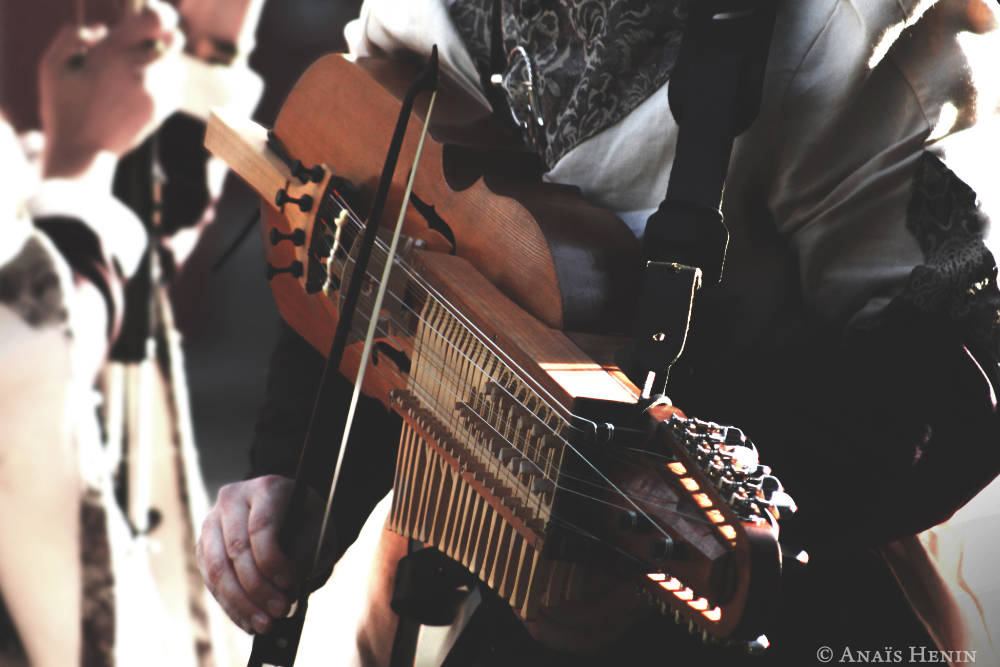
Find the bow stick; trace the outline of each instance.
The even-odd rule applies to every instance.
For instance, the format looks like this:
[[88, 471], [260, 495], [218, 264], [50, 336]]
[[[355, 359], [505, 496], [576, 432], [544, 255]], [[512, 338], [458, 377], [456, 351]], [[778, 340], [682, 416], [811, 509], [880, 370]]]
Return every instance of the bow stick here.
[[[373, 247], [413, 105], [418, 94], [430, 91], [431, 98], [406, 188], [367, 332], [354, 390], [348, 411], [322, 523], [313, 553], [313, 570], [318, 566], [352, 421], [372, 346], [377, 321], [404, 218], [435, 100], [438, 71], [438, 57], [435, 45], [427, 64], [407, 91], [401, 107], [372, 207], [366, 223], [353, 273], [355, 279], [350, 281], [313, 408], [297, 470], [295, 482], [280, 533], [279, 544], [287, 552], [303, 514], [308, 491], [304, 479], [306, 471], [311, 469], [323, 443], [322, 434], [327, 433], [335, 412], [330, 409], [333, 379], [338, 373], [371, 252]], [[292, 615], [276, 621], [270, 634], [255, 636], [247, 667], [277, 666], [289, 667], [293, 665], [304, 621], [310, 586], [306, 585]]]

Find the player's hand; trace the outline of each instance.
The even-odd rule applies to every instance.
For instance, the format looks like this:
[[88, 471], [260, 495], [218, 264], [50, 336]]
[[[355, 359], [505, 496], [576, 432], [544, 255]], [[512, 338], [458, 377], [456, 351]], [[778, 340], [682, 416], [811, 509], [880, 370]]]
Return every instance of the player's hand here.
[[137, 146], [179, 105], [184, 78], [179, 56], [183, 43], [176, 11], [166, 3], [153, 1], [140, 13], [127, 18], [110, 30], [104, 26], [64, 28], [48, 48], [39, 66], [40, 110], [46, 142], [43, 166], [45, 177], [76, 177], [87, 172], [102, 153], [118, 157]]
[[287, 556], [279, 547], [279, 532], [294, 485], [293, 480], [278, 475], [269, 475], [227, 485], [220, 490], [216, 504], [204, 521], [196, 552], [197, 561], [207, 587], [233, 621], [247, 632], [265, 633], [270, 630], [273, 620], [286, 615], [292, 602], [297, 598], [302, 581], [311, 564], [311, 555], [306, 552], [315, 542], [321, 516], [317, 502], [311, 505], [301, 533]]

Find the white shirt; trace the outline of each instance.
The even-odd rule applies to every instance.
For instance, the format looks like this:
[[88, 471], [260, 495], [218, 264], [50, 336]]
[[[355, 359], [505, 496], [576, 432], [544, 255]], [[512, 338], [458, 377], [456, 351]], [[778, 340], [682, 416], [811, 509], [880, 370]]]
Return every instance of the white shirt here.
[[[999, 86], [988, 84], [1000, 46], [993, 5], [977, 0], [851, 2], [820, 0], [780, 3], [768, 65], [762, 109], [753, 127], [736, 141], [728, 179], [724, 211], [732, 236], [724, 286], [735, 303], [754, 304], [740, 315], [744, 333], [759, 333], [788, 297], [787, 273], [798, 272], [799, 289], [808, 314], [843, 325], [859, 314], [877, 311], [902, 289], [912, 268], [924, 260], [919, 245], [904, 227], [915, 159], [927, 149], [942, 157], [959, 176], [984, 187], [977, 190], [987, 213], [994, 207], [985, 184], [997, 183], [1000, 169], [976, 148], [994, 137]], [[667, 107], [667, 84], [620, 122], [571, 149], [546, 175], [547, 180], [577, 185], [587, 198], [616, 212], [637, 234], [665, 194], [678, 129]], [[353, 54], [366, 57], [406, 50], [426, 54], [436, 42], [443, 67], [467, 89], [484, 100], [474, 65], [449, 18], [447, 0], [368, 0], [344, 32]], [[978, 12], [985, 33], [976, 35], [968, 13]]]

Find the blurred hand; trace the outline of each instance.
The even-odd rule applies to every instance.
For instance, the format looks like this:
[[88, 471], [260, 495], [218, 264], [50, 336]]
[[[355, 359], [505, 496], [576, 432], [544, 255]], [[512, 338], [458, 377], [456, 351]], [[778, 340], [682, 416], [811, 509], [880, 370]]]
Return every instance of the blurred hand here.
[[44, 177], [77, 177], [85, 174], [102, 154], [119, 157], [141, 143], [163, 120], [178, 108], [184, 79], [179, 56], [184, 41], [177, 28], [177, 12], [165, 3], [154, 1], [142, 12], [127, 18], [110, 30], [104, 26], [64, 28], [49, 47], [39, 66], [41, 119], [46, 141], [43, 165]]
[[292, 602], [297, 598], [301, 584], [312, 563], [312, 554], [307, 552], [315, 542], [321, 518], [319, 503], [315, 498], [289, 556], [284, 555], [279, 546], [279, 531], [294, 485], [293, 480], [278, 475], [269, 475], [227, 485], [219, 491], [217, 502], [204, 522], [196, 551], [197, 561], [207, 587], [233, 621], [247, 632], [265, 633], [270, 629], [272, 620], [286, 615]]

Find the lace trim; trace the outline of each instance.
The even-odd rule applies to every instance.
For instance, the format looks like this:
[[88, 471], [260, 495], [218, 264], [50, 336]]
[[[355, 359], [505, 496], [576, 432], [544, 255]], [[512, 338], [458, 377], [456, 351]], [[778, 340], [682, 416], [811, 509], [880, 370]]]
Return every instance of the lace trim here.
[[862, 325], [860, 329], [871, 330], [895, 318], [901, 312], [915, 313], [931, 321], [940, 322], [959, 333], [980, 362], [988, 361], [990, 377], [995, 377], [1000, 356], [1000, 292], [997, 285], [997, 263], [983, 241], [989, 221], [979, 208], [975, 192], [933, 155], [925, 152], [919, 159], [914, 178], [913, 190], [907, 211], [907, 229], [916, 237], [924, 256], [924, 262], [912, 270], [904, 289], [883, 312]]

